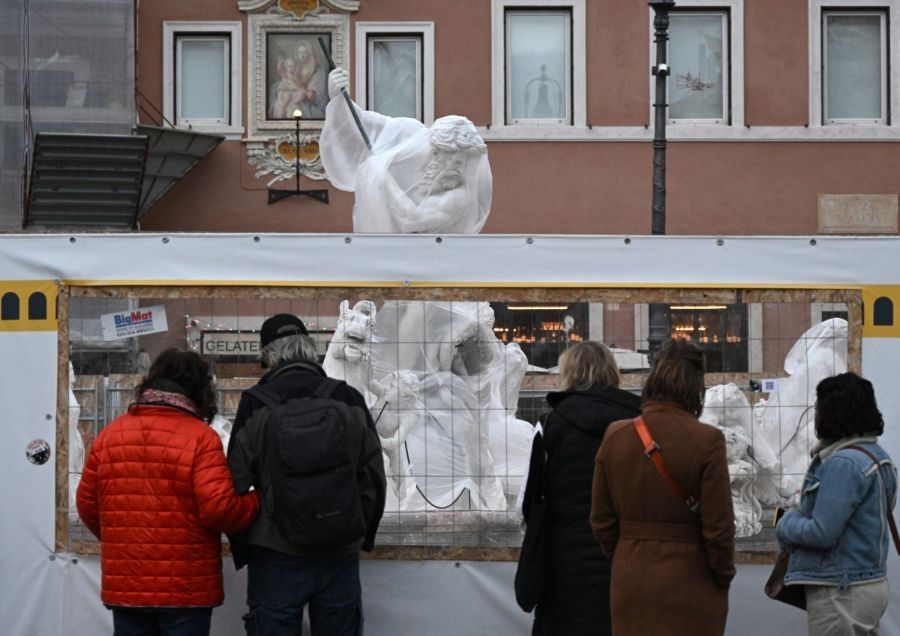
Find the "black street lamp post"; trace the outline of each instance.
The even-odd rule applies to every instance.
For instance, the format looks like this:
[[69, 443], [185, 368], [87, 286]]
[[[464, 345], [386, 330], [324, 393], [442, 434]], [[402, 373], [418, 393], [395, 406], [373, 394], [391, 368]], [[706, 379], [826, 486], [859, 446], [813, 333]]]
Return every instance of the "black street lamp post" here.
[[[651, 232], [654, 235], [666, 235], [666, 147], [667, 95], [667, 78], [670, 72], [667, 62], [667, 47], [670, 10], [675, 6], [675, 0], [649, 0], [649, 4], [655, 13], [654, 18], [656, 53], [656, 63], [650, 72], [655, 76], [653, 162], [653, 186]], [[649, 308], [649, 331], [648, 336], [649, 356], [652, 363], [668, 335], [667, 305], [660, 303], [650, 303]]]
[[272, 189], [268, 189], [268, 204], [272, 204], [291, 196], [307, 196], [315, 199], [323, 203], [329, 204], [329, 194], [327, 189], [306, 190], [302, 190], [300, 186], [301, 169], [300, 160], [301, 145], [300, 144], [300, 123], [303, 113], [299, 110], [293, 110], [293, 118], [295, 122], [295, 141], [294, 145], [295, 157], [295, 170], [296, 186], [294, 190]]

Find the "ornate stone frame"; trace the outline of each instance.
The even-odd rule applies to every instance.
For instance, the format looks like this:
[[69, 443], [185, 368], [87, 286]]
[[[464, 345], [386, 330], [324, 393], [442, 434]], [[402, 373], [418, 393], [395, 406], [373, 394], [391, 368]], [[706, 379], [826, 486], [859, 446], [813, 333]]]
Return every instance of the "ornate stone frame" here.
[[[267, 90], [265, 68], [267, 56], [267, 35], [273, 33], [311, 33], [330, 32], [331, 38], [332, 54], [337, 65], [349, 69], [349, 14], [336, 14], [321, 12], [321, 6], [314, 12], [306, 12], [302, 20], [294, 15], [273, 7], [269, 13], [248, 15], [248, 85], [247, 106], [248, 120], [246, 140], [250, 142], [264, 142], [294, 131], [295, 123], [289, 120], [268, 120], [266, 112], [266, 96]], [[301, 121], [301, 132], [320, 131], [323, 121]]]

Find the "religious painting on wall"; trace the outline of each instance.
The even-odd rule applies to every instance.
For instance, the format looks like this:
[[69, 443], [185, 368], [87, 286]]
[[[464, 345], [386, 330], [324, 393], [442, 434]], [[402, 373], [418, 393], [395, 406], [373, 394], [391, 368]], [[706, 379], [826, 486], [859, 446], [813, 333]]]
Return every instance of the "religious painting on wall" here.
[[329, 98], [327, 88], [328, 64], [318, 40], [320, 37], [331, 50], [331, 32], [282, 33], [267, 33], [266, 42], [266, 120], [291, 120], [295, 110], [301, 111], [303, 120], [323, 120]]

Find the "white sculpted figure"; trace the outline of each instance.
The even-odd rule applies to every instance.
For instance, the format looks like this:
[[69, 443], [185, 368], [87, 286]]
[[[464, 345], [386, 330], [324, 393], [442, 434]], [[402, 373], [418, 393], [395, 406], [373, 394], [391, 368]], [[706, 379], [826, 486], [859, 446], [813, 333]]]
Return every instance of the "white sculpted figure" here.
[[724, 385], [716, 385], [707, 389], [704, 399], [704, 408], [700, 417], [701, 421], [717, 426], [723, 433], [726, 443], [726, 451], [730, 477], [737, 536], [742, 537], [754, 535], [761, 531], [762, 506], [755, 492], [758, 464], [771, 468], [776, 464], [776, 459], [769, 449], [765, 440], [759, 437], [751, 441], [750, 431], [752, 427], [752, 410], [749, 402], [737, 385], [731, 383]]
[[429, 128], [417, 120], [403, 117], [389, 117], [370, 111], [364, 111], [354, 104], [373, 147], [368, 149], [344, 99], [334, 99], [348, 84], [347, 71], [337, 68], [329, 76], [329, 94], [332, 98], [326, 109], [326, 117], [320, 140], [322, 162], [330, 180], [336, 188], [357, 193], [352, 220], [354, 231], [372, 233], [478, 233], [484, 225], [490, 209], [492, 186], [491, 174], [485, 145], [471, 121], [461, 116], [441, 117]]
[[[532, 425], [515, 417], [519, 389], [528, 364], [517, 344], [503, 345], [493, 332], [494, 314], [488, 302], [385, 302], [378, 310], [362, 301], [350, 311], [346, 302], [341, 304], [341, 317], [325, 358], [325, 371], [331, 376], [344, 379], [367, 396], [385, 452], [386, 473], [390, 476], [396, 500], [387, 504], [402, 510], [467, 506], [480, 510], [507, 510], [507, 494], [517, 493], [530, 448]], [[385, 116], [349, 106], [344, 99], [331, 99], [320, 139], [322, 162], [335, 187], [356, 193], [353, 217], [354, 231], [376, 233], [479, 233], [489, 214], [491, 198], [491, 175], [485, 145], [471, 121], [458, 115], [439, 118], [430, 128], [415, 119]], [[348, 86], [347, 72], [337, 68], [329, 77], [329, 95], [335, 98]], [[352, 116], [357, 112], [370, 148]]]
[[323, 363], [323, 368], [328, 376], [345, 381], [362, 393], [369, 407], [373, 406], [377, 396], [369, 390], [369, 351], [376, 321], [377, 310], [374, 302], [367, 300], [358, 301], [351, 309], [348, 300], [343, 300], [340, 305], [340, 312], [336, 327]]

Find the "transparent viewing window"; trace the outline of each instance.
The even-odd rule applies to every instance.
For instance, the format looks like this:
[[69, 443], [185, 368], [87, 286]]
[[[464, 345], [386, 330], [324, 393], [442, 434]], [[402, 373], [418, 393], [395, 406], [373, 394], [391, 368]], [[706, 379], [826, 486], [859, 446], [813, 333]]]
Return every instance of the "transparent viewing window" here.
[[[97, 435], [134, 401], [134, 392], [155, 357], [168, 347], [195, 351], [206, 358], [214, 374], [219, 416], [214, 425], [226, 445], [242, 391], [256, 383], [263, 372], [259, 364], [259, 329], [266, 316], [290, 312], [305, 321], [327, 375], [348, 381], [366, 398], [381, 438], [388, 483], [387, 505], [377, 540], [376, 558], [420, 558], [463, 551], [467, 558], [513, 559], [522, 539], [515, 503], [527, 464], [533, 426], [547, 410], [546, 393], [559, 389], [558, 359], [563, 350], [587, 339], [603, 342], [611, 349], [620, 369], [622, 388], [639, 394], [649, 369], [651, 320], [661, 320], [666, 337], [691, 339], [707, 352], [707, 396], [703, 420], [722, 429], [727, 441], [740, 550], [747, 553], [775, 551], [771, 522], [774, 507], [795, 502], [814, 439], [812, 408], [819, 379], [860, 365], [861, 305], [857, 291], [525, 289], [418, 290], [414, 289], [62, 288], [59, 296], [62, 366], [69, 369], [69, 387], [61, 386], [58, 458], [69, 479], [60, 481], [59, 550], [96, 553], [98, 544], [78, 519], [73, 499], [86, 455]], [[117, 330], [114, 315], [142, 316], [152, 314], [150, 331], [136, 337]]]

